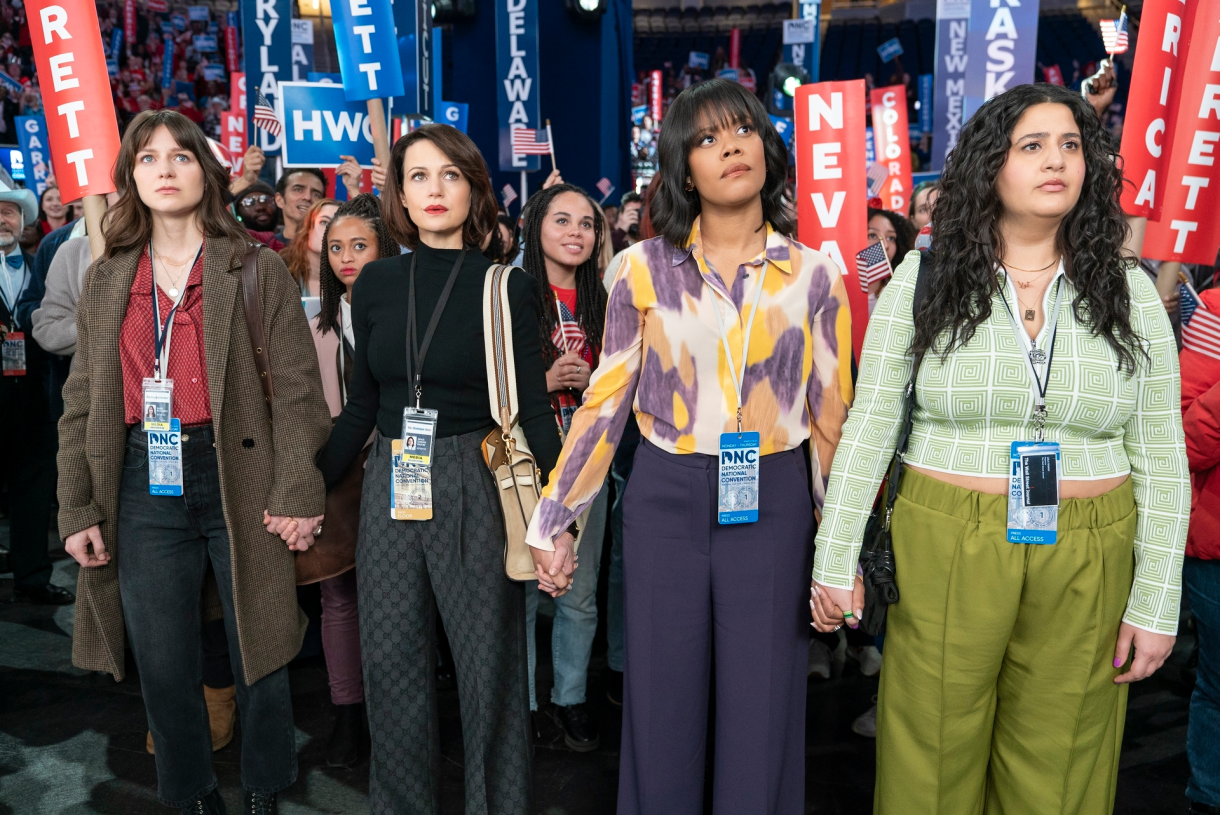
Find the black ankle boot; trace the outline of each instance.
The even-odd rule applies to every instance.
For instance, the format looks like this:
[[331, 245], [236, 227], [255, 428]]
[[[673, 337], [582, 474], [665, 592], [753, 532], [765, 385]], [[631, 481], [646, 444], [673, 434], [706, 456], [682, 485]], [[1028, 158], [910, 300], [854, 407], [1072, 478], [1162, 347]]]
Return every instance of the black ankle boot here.
[[243, 795], [244, 805], [242, 815], [278, 815], [277, 793], [261, 793], [245, 790]]
[[364, 702], [346, 705], [335, 705], [336, 715], [333, 729], [327, 747], [327, 765], [333, 767], [351, 767], [359, 762], [361, 737], [365, 720], [365, 707]]
[[595, 750], [600, 746], [600, 740], [597, 730], [587, 712], [583, 703], [567, 706], [553, 705], [551, 709], [553, 718], [563, 731], [565, 743], [570, 749], [576, 752], [587, 752]]
[[196, 799], [186, 806], [180, 809], [181, 815], [227, 815], [227, 810], [218, 789], [214, 789], [206, 795]]

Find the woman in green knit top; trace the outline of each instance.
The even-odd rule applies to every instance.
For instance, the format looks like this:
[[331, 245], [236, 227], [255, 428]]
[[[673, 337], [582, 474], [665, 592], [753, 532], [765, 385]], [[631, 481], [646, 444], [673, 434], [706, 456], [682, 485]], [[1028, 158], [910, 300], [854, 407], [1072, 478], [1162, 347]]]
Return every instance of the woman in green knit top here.
[[[1175, 641], [1190, 491], [1179, 408], [1179, 379], [1173, 334], [1157, 294], [1145, 276], [1120, 255], [1126, 227], [1117, 201], [1122, 182], [1112, 143], [1080, 96], [1052, 85], [1023, 85], [988, 101], [967, 124], [942, 176], [929, 254], [910, 254], [879, 299], [864, 343], [857, 392], [834, 462], [817, 542], [812, 607], [818, 630], [857, 624], [864, 602], [855, 565], [871, 504], [896, 445], [906, 385], [917, 363], [914, 424], [891, 526], [900, 602], [890, 607], [878, 709], [876, 813], [996, 813], [1005, 812], [1108, 813], [1112, 810], [1128, 683], [1149, 676], [1165, 661]], [[917, 276], [929, 277], [917, 320], [911, 315]]]

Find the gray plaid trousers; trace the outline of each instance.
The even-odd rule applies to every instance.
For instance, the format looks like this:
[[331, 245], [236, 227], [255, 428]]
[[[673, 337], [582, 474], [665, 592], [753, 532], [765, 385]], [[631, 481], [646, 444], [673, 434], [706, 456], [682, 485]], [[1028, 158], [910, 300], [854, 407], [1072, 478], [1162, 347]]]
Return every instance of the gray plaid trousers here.
[[503, 565], [504, 529], [495, 486], [479, 451], [484, 432], [440, 439], [435, 444], [432, 470], [434, 517], [428, 521], [397, 521], [389, 516], [391, 440], [378, 433], [368, 460], [363, 489], [357, 558], [357, 572], [363, 672], [371, 735], [370, 804], [374, 815], [436, 815], [439, 811], [439, 722], [436, 697], [434, 596], [454, 653], [463, 727], [466, 815], [504, 815], [532, 813], [528, 695], [524, 619], [524, 585], [507, 579]]

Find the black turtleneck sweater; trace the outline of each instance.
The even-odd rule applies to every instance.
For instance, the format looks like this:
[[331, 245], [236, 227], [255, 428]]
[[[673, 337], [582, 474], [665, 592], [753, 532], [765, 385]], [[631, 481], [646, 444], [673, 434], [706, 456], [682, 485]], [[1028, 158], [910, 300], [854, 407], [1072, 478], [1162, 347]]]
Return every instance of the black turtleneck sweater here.
[[[400, 437], [404, 406], [414, 405], [413, 385], [408, 380], [406, 353], [411, 254], [371, 262], [364, 267], [352, 290], [352, 318], [355, 341], [354, 367], [348, 400], [318, 461], [328, 487], [337, 482], [367, 440], [374, 426], [387, 438]], [[483, 288], [490, 261], [475, 249], [468, 251], [426, 356], [422, 374], [422, 407], [438, 410], [437, 438], [491, 431], [496, 425], [490, 414], [483, 330]], [[537, 281], [524, 273], [513, 272], [508, 286], [516, 367], [519, 421], [545, 479], [558, 461], [561, 444], [547, 388], [540, 342], [540, 298]], [[417, 252], [416, 284], [418, 335], [420, 343], [460, 250], [436, 250], [421, 244]]]

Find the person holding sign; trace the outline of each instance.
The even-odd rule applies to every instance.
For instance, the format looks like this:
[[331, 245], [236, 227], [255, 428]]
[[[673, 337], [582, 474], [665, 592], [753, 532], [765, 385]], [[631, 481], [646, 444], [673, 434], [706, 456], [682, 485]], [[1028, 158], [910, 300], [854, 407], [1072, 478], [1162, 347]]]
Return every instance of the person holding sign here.
[[[497, 426], [490, 415], [483, 326], [483, 297], [489, 262], [477, 249], [497, 225], [495, 196], [485, 163], [474, 142], [450, 125], [426, 124], [400, 139], [392, 150], [382, 208], [393, 238], [414, 251], [365, 264], [351, 291], [354, 356], [349, 396], [319, 462], [329, 487], [338, 482], [376, 429], [365, 472], [357, 561], [362, 660], [372, 743], [369, 790], [372, 813], [438, 813], [440, 747], [436, 719], [434, 607], [438, 607], [454, 652], [464, 728], [467, 813], [532, 813], [523, 584], [509, 581], [504, 570], [505, 530], [496, 485], [484, 461], [481, 442]], [[507, 279], [520, 424], [541, 471], [550, 472], [561, 444], [548, 394], [540, 341], [538, 285], [531, 276], [518, 272]], [[555, 594], [567, 588], [572, 565], [566, 562], [566, 573], [555, 567]], [[548, 552], [536, 562], [552, 568]]]
[[[717, 78], [679, 93], [668, 112], [659, 139], [660, 181], [648, 212], [658, 236], [628, 248], [609, 292], [602, 355], [531, 523], [526, 542], [559, 558], [572, 545], [567, 526], [596, 499], [633, 406], [642, 437], [623, 507], [626, 672], [618, 813], [700, 812], [704, 788], [704, 752], [709, 690], [716, 693], [714, 808], [718, 813], [804, 813], [805, 700], [809, 634], [798, 610], [807, 602], [814, 522], [850, 398], [850, 315], [844, 286], [833, 260], [787, 237], [796, 227], [784, 201], [788, 151], [759, 100], [736, 82]], [[809, 441], [813, 484], [801, 447]], [[716, 687], [708, 688], [714, 652]]]
[[[325, 442], [329, 419], [299, 293], [278, 255], [252, 244], [226, 208], [227, 172], [213, 156], [201, 130], [176, 111], [149, 111], [127, 127], [114, 171], [119, 199], [102, 224], [107, 251], [86, 276], [78, 304], [75, 366], [63, 390], [65, 409], [59, 427], [59, 530], [67, 551], [81, 564], [74, 641], [74, 664], [124, 678], [124, 646], [128, 636], [137, 664], [157, 762], [158, 796], [163, 803], [201, 813], [224, 812], [211, 762], [212, 740], [201, 682], [201, 593], [211, 564], [230, 647], [243, 740], [241, 760], [246, 812], [274, 812], [276, 794], [296, 779], [295, 741], [286, 664], [298, 653], [306, 624], [296, 602], [293, 551], [305, 550], [320, 531], [325, 488], [313, 460]], [[249, 252], [258, 292], [243, 292], [243, 262]], [[255, 353], [268, 359], [273, 384], [264, 392]], [[259, 313], [246, 316], [246, 302], [259, 303]], [[262, 325], [257, 348], [249, 324]]]
[[1172, 331], [1153, 284], [1121, 252], [1127, 229], [1118, 203], [1122, 180], [1112, 143], [1084, 99], [1065, 88], [1042, 84], [1018, 86], [986, 102], [966, 125], [941, 177], [929, 251], [909, 254], [879, 298], [863, 348], [856, 403], [845, 426], [820, 525], [814, 573], [814, 622], [821, 631], [858, 623], [866, 604], [856, 564], [875, 495], [896, 449], [907, 399], [914, 399], [913, 423], [890, 525], [899, 600], [889, 607], [878, 705], [876, 813], [1009, 811], [1109, 814], [1113, 807], [1128, 685], [1157, 671], [1172, 649], [1178, 620], [1182, 565], [1191, 493], [1180, 411], [1177, 354]]

